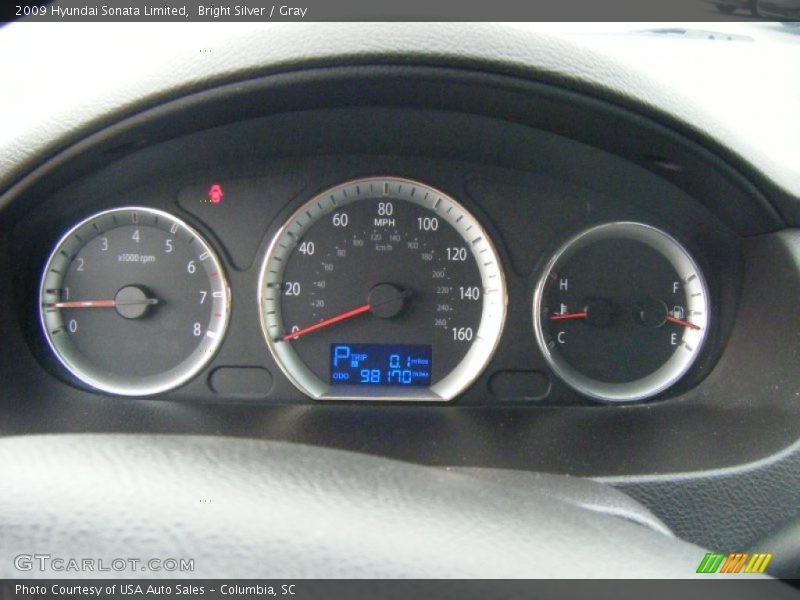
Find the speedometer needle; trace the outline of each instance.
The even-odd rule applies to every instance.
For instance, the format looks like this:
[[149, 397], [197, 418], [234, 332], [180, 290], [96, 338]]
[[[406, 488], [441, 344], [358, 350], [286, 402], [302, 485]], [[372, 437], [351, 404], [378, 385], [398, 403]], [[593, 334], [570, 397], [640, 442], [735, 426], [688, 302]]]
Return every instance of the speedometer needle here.
[[298, 337], [319, 329], [326, 327], [330, 325], [366, 312], [369, 312], [372, 308], [370, 304], [366, 304], [356, 308], [345, 312], [294, 332], [289, 333], [280, 338], [284, 341], [297, 338]]
[[283, 341], [292, 340], [306, 334], [361, 314], [372, 311], [375, 316], [382, 318], [393, 318], [403, 309], [404, 303], [414, 295], [413, 291], [409, 289], [402, 290], [393, 284], [381, 283], [371, 289], [368, 296], [368, 303], [317, 323], [299, 330], [285, 334], [279, 339]]

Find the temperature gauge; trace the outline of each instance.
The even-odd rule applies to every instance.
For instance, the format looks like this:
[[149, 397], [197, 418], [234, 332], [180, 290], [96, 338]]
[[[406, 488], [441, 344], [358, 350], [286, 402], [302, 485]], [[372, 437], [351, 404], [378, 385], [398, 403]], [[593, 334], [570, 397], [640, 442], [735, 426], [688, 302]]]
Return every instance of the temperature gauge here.
[[689, 369], [701, 351], [709, 323], [709, 301], [705, 280], [693, 259], [677, 241], [662, 231], [640, 223], [618, 222], [594, 227], [569, 240], [549, 262], [535, 291], [533, 311], [535, 334], [543, 353], [557, 375], [583, 395], [607, 401], [632, 401], [654, 396], [677, 382]]

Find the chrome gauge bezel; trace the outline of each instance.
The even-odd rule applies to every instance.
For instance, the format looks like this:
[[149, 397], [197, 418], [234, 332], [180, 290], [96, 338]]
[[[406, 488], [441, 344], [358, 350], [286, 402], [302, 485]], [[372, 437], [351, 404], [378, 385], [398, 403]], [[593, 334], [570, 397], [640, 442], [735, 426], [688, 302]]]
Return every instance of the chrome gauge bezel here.
[[[160, 210], [138, 206], [125, 206], [95, 213], [80, 221], [61, 236], [48, 258], [40, 280], [39, 293], [39, 321], [48, 346], [61, 366], [80, 382], [99, 391], [119, 396], [144, 397], [163, 393], [185, 384], [199, 373], [215, 355], [225, 336], [230, 317], [231, 301], [231, 292], [221, 261], [216, 253], [199, 232], [178, 217]], [[115, 223], [125, 215], [135, 214], [153, 216], [158, 228], [178, 231], [182, 229], [201, 246], [202, 253], [208, 253], [208, 258], [199, 262], [210, 273], [216, 272], [214, 279], [219, 282], [221, 294], [213, 295], [211, 313], [222, 315], [214, 319], [213, 337], [209, 332], [186, 359], [168, 371], [147, 377], [126, 377], [122, 375], [95, 371], [82, 357], [81, 353], [71, 344], [68, 336], [60, 336], [57, 341], [51, 332], [63, 326], [61, 310], [46, 310], [46, 304], [58, 301], [58, 297], [46, 290], [56, 289], [61, 274], [55, 272], [68, 265], [78, 250], [103, 233], [123, 225]], [[114, 226], [105, 228], [91, 226], [109, 218], [114, 220]]]
[[[711, 319], [708, 286], [700, 268], [687, 250], [674, 238], [658, 228], [638, 222], [613, 222], [593, 227], [578, 234], [564, 243], [547, 263], [536, 286], [533, 299], [533, 322], [536, 341], [548, 364], [562, 381], [583, 395], [602, 401], [619, 403], [639, 401], [652, 397], [664, 391], [679, 381], [690, 369], [701, 353]], [[692, 314], [692, 322], [699, 326], [700, 330], [685, 328], [681, 342], [671, 357], [659, 369], [644, 377], [630, 382], [616, 383], [603, 382], [589, 377], [580, 372], [549, 346], [542, 322], [542, 313], [546, 285], [551, 272], [575, 253], [593, 243], [611, 239], [628, 239], [646, 244], [666, 258], [679, 275], [684, 284], [687, 314]]]
[[[374, 176], [352, 180], [332, 187], [314, 196], [295, 211], [273, 237], [263, 260], [258, 285], [258, 298], [262, 331], [271, 354], [284, 374], [300, 392], [316, 400], [411, 401], [441, 402], [452, 400], [475, 381], [489, 363], [498, 345], [505, 323], [507, 300], [505, 277], [498, 254], [489, 236], [477, 219], [451, 196], [422, 182], [394, 176]], [[482, 260], [476, 260], [484, 293], [481, 321], [471, 346], [460, 363], [443, 378], [428, 388], [411, 389], [398, 387], [370, 388], [370, 394], [361, 386], [333, 386], [323, 381], [312, 372], [294, 350], [291, 343], [275, 340], [284, 330], [281, 314], [281, 295], [272, 290], [280, 289], [287, 260], [306, 231], [321, 217], [350, 203], [383, 196], [410, 202], [431, 211], [452, 226], [469, 245], [474, 257], [481, 256]]]

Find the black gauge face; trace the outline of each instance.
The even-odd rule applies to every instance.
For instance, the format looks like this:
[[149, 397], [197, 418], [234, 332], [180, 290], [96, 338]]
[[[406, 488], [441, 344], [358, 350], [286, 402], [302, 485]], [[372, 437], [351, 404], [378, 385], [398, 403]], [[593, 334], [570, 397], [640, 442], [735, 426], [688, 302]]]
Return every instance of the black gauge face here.
[[348, 183], [321, 194], [299, 209], [279, 233], [269, 250], [262, 276], [262, 321], [270, 348], [288, 376], [302, 391], [318, 399], [451, 399], [481, 372], [499, 340], [505, 313], [505, 289], [503, 276], [494, 248], [478, 222], [451, 198], [421, 183], [395, 178], [370, 178]]
[[537, 289], [534, 311], [537, 338], [553, 368], [569, 385], [592, 397], [614, 401], [636, 400], [654, 395], [676, 382], [689, 368], [701, 349], [708, 323], [707, 291], [701, 274], [688, 253], [672, 238], [651, 227], [635, 223], [615, 223], [593, 228], [568, 242], [551, 261]]
[[144, 208], [125, 208], [97, 214], [76, 226], [62, 238], [48, 262], [42, 280], [40, 309], [42, 325], [51, 347], [62, 364], [82, 381], [98, 389], [122, 395], [149, 395], [173, 388], [184, 382], [208, 362], [223, 337], [228, 320], [229, 292], [219, 261], [197, 232], [167, 213]]

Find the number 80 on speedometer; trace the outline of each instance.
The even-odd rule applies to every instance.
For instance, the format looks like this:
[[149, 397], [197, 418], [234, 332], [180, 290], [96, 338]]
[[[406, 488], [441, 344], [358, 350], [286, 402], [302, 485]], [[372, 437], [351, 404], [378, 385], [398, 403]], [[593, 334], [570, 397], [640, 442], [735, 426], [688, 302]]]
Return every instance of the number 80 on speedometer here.
[[351, 181], [322, 192], [297, 209], [275, 235], [267, 251], [260, 276], [259, 299], [262, 329], [271, 352], [288, 379], [304, 393], [318, 400], [451, 400], [471, 384], [487, 365], [499, 341], [506, 314], [506, 288], [500, 261], [492, 242], [478, 221], [452, 197], [423, 183], [394, 177], [375, 177]]

